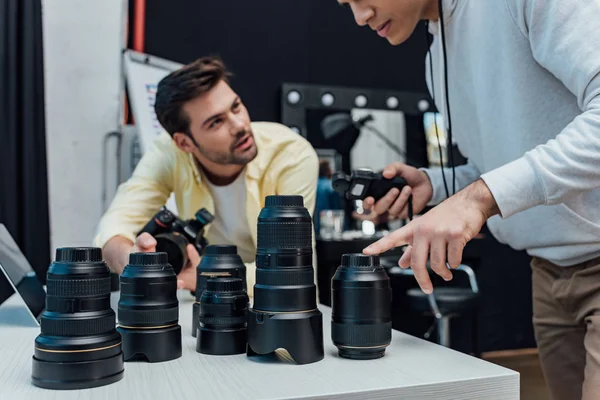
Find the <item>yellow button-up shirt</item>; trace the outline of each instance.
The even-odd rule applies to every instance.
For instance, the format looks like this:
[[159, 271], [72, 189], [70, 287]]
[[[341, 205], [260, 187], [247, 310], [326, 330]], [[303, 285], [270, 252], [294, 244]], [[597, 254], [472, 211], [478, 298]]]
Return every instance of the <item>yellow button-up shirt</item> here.
[[[165, 132], [157, 137], [152, 146], [143, 156], [130, 179], [119, 186], [116, 194], [109, 208], [100, 221], [94, 245], [102, 248], [109, 239], [115, 236], [122, 236], [134, 242], [137, 234], [143, 227], [167, 201], [173, 192], [179, 217], [185, 220], [193, 218], [196, 211], [204, 207], [214, 215], [215, 208], [212, 196], [204, 180], [206, 179], [192, 155], [178, 149], [171, 137]], [[318, 158], [316, 152], [306, 139], [281, 124], [265, 122], [253, 122], [252, 127], [258, 151], [257, 157], [244, 168], [246, 191], [245, 209], [246, 219], [255, 248], [257, 243], [257, 220], [267, 195], [303, 195], [305, 206], [312, 215], [315, 205], [318, 176]], [[253, 295], [256, 268], [254, 263], [247, 263], [247, 283], [249, 296]], [[209, 236], [210, 223], [204, 233]], [[313, 255], [315, 251], [313, 234]]]

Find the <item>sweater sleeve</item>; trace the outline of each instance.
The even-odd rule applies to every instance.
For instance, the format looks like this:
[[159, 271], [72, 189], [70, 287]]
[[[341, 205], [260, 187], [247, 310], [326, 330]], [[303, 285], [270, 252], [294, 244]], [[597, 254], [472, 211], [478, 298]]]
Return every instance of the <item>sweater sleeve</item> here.
[[135, 169], [132, 176], [124, 183], [120, 185], [114, 198], [109, 208], [101, 218], [94, 242], [94, 246], [103, 247], [112, 237], [121, 236], [134, 242], [138, 232], [166, 202], [173, 189], [173, 166], [176, 160], [168, 145], [170, 138], [166, 139], [159, 137], [154, 142], [150, 149], [144, 154]]
[[[426, 168], [421, 169], [427, 173], [433, 188], [433, 194], [432, 198], [428, 204], [428, 206], [434, 206], [446, 199], [446, 191], [444, 185], [444, 180], [442, 173], [444, 174], [448, 187], [449, 194], [452, 195], [452, 168], [436, 168], [432, 169]], [[464, 188], [476, 180], [480, 178], [481, 174], [478, 168], [469, 160], [467, 164], [459, 166], [455, 168], [455, 182], [456, 192]]]
[[559, 0], [505, 0], [514, 23], [528, 41], [535, 60], [558, 79], [573, 93], [582, 112], [553, 139], [530, 150], [521, 158], [482, 175], [494, 197], [504, 218], [538, 205], [556, 205], [581, 193], [600, 187], [600, 95], [600, 54], [597, 47], [600, 42], [600, 0], [563, 1]]

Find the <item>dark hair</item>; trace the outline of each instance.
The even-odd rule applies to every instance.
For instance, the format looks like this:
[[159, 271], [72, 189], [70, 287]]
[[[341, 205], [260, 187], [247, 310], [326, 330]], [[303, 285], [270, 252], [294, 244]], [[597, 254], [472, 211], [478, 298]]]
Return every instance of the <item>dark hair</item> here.
[[329, 179], [332, 178], [333, 174], [330, 163], [328, 160], [320, 160], [319, 163], [319, 177], [324, 177]]
[[172, 136], [177, 132], [189, 133], [189, 119], [183, 110], [183, 104], [208, 92], [222, 80], [227, 82], [231, 74], [227, 69], [223, 61], [218, 56], [209, 56], [200, 58], [171, 73], [162, 79], [158, 84], [154, 108], [158, 120], [164, 129]]

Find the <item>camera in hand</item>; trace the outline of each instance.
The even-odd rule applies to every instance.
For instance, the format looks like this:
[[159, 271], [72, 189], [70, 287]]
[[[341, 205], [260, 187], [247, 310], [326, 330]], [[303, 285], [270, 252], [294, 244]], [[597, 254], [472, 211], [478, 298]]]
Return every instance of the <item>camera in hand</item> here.
[[146, 224], [138, 234], [146, 232], [153, 235], [157, 242], [156, 252], [164, 252], [168, 254], [168, 261], [177, 276], [188, 261], [187, 248], [188, 243], [193, 245], [201, 256], [208, 243], [204, 237], [204, 229], [214, 218], [212, 214], [204, 208], [197, 211], [194, 218], [187, 221], [181, 220], [165, 207], [162, 207], [160, 211]]
[[396, 188], [401, 191], [404, 187], [408, 185], [406, 181], [400, 177], [396, 177], [389, 179], [383, 177], [382, 173], [376, 173], [370, 170], [356, 170], [349, 176], [342, 172], [335, 173], [332, 179], [333, 189], [337, 192], [344, 195], [347, 200], [363, 200], [368, 197], [372, 197], [377, 201], [387, 194], [391, 189]]

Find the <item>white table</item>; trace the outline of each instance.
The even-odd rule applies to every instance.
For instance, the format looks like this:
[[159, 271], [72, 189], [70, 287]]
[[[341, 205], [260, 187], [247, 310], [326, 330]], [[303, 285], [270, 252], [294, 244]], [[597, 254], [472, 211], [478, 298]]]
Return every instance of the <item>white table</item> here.
[[[154, 364], [137, 362], [125, 364], [125, 373], [121, 381], [103, 387], [76, 391], [60, 391], [37, 388], [30, 382], [34, 339], [39, 333], [19, 298], [14, 295], [0, 307], [0, 399], [25, 399], [83, 399], [88, 400], [113, 399], [222, 399], [226, 400], [247, 399], [387, 399], [421, 400], [433, 399], [490, 400], [506, 400], [519, 399], [519, 374], [504, 368], [396, 331], [384, 357], [368, 361], [341, 359], [330, 339], [330, 308], [322, 306], [325, 350], [325, 358], [319, 362], [301, 366], [273, 357], [263, 357], [259, 361], [247, 358], [245, 354], [232, 356], [207, 356], [195, 352], [195, 339], [190, 335], [192, 298], [189, 292], [180, 292], [180, 323], [183, 335], [183, 354], [181, 358], [169, 362]], [[118, 294], [113, 293], [113, 308], [118, 301]]]

